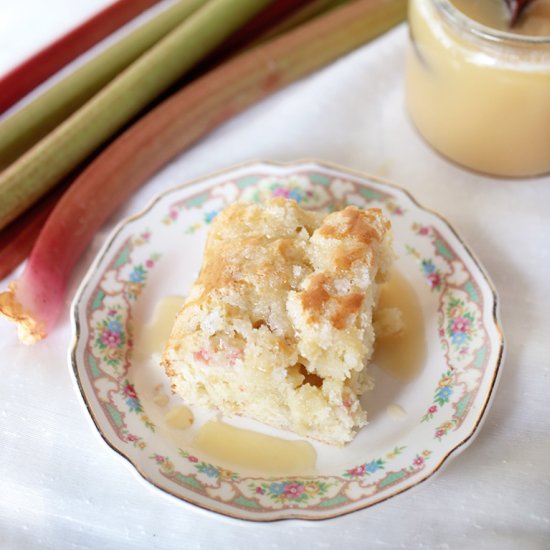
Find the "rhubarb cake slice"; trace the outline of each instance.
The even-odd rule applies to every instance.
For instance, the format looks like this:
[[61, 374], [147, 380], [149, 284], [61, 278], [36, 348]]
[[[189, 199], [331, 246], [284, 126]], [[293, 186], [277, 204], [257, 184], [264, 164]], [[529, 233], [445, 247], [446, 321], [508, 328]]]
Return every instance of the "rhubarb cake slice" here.
[[352, 206], [330, 214], [307, 211], [291, 200], [273, 199], [263, 204], [236, 203], [223, 210], [213, 222], [207, 239], [201, 271], [177, 317], [161, 361], [174, 389], [188, 404], [214, 408], [227, 415], [243, 415], [266, 424], [331, 444], [340, 446], [350, 441], [359, 427], [366, 425], [366, 414], [359, 401], [360, 395], [372, 385], [367, 372], [367, 363], [373, 351], [374, 337], [372, 315], [381, 283], [386, 280], [393, 259], [390, 224], [379, 209], [362, 210]]

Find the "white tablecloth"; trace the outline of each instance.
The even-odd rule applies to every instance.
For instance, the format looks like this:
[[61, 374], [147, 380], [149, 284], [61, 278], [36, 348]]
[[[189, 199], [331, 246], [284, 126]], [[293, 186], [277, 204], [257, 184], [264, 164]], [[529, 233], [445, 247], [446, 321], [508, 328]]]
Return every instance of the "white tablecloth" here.
[[[324, 522], [289, 521], [259, 524], [229, 519], [178, 501], [143, 483], [129, 465], [105, 445], [86, 418], [68, 369], [67, 352], [70, 341], [68, 306], [59, 327], [47, 340], [33, 347], [19, 346], [12, 326], [0, 319], [0, 547], [5, 548], [313, 548], [550, 548], [550, 320], [550, 177], [522, 181], [489, 179], [451, 165], [429, 149], [412, 128], [404, 108], [403, 69], [407, 27], [403, 26], [256, 106], [218, 129], [150, 181], [99, 233], [77, 269], [67, 303], [86, 269], [115, 222], [141, 208], [156, 192], [193, 177], [248, 159], [289, 160], [306, 157], [317, 157], [388, 178], [410, 190], [420, 203], [443, 214], [477, 254], [497, 286], [508, 352], [497, 392], [485, 424], [473, 444], [446, 466], [440, 474], [415, 489], [369, 509]], [[0, 0], [0, 75], [24, 57], [108, 1], [104, 0]]]

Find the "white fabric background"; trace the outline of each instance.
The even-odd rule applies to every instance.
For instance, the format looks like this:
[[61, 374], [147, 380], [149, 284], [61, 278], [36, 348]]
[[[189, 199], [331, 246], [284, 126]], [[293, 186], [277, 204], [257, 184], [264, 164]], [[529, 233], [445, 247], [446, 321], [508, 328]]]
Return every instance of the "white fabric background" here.
[[[67, 308], [58, 329], [44, 342], [29, 348], [18, 345], [13, 328], [0, 319], [0, 544], [1, 548], [197, 548], [377, 548], [550, 548], [550, 373], [550, 177], [522, 181], [490, 179], [458, 169], [432, 152], [413, 130], [404, 109], [403, 70], [406, 29], [404, 25], [384, 37], [281, 92], [225, 124], [160, 173], [130, 200], [97, 236], [75, 273], [71, 293], [115, 222], [141, 208], [155, 193], [172, 185], [240, 161], [252, 159], [290, 160], [303, 157], [317, 157], [388, 178], [410, 190], [420, 203], [443, 214], [478, 255], [497, 287], [508, 352], [493, 405], [475, 442], [436, 476], [413, 490], [374, 507], [336, 519], [319, 522], [289, 521], [260, 524], [228, 519], [177, 501], [142, 482], [132, 468], [105, 445], [86, 418], [72, 381], [67, 362], [70, 333]], [[108, 0], [0, 0], [0, 75]]]

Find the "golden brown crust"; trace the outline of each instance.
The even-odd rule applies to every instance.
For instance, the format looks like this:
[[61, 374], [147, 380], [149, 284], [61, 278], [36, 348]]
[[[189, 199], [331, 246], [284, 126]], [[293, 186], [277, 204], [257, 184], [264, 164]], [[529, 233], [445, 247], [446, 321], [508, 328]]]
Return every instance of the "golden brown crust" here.
[[353, 293], [343, 296], [339, 296], [336, 298], [337, 306], [336, 310], [330, 318], [331, 323], [336, 329], [341, 330], [347, 326], [347, 320], [350, 316], [359, 312], [363, 303], [364, 297], [361, 293]]
[[308, 288], [301, 293], [301, 299], [303, 310], [314, 315], [321, 313], [325, 305], [330, 299], [330, 295], [325, 288], [325, 285], [328, 281], [328, 277], [324, 274], [319, 274], [312, 276]]
[[[381, 232], [376, 226], [382, 215], [381, 210], [374, 208], [366, 211], [360, 210], [354, 206], [350, 206], [338, 213], [340, 215], [336, 219], [337, 223], [329, 223], [330, 215], [325, 221], [324, 225], [319, 229], [319, 233], [324, 237], [342, 240], [350, 238], [364, 244], [369, 245], [375, 240], [379, 240], [381, 236]], [[384, 226], [385, 230], [389, 229], [389, 222], [385, 221]]]

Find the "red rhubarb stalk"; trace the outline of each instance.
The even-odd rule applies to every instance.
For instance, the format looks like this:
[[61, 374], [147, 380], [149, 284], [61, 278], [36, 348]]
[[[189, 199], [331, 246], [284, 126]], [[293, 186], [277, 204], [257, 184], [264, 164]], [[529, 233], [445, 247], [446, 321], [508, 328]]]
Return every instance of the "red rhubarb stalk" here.
[[64, 304], [64, 296], [71, 273], [77, 261], [100, 226], [134, 191], [170, 160], [212, 129], [242, 110], [286, 85], [334, 60], [379, 35], [404, 19], [407, 0], [357, 0], [239, 55], [188, 86], [164, 102], [136, 123], [109, 146], [75, 181], [52, 212], [38, 239], [22, 277], [11, 285], [8, 291], [0, 294], [0, 312], [17, 322], [20, 339], [27, 344], [45, 337], [52, 328]]
[[61, 184], [4, 229], [0, 230], [0, 280], [4, 279], [20, 264], [25, 260], [31, 251], [44, 224], [70, 182], [70, 177], [66, 182]]
[[6, 110], [32, 90], [70, 62], [116, 30], [160, 0], [118, 0], [55, 41], [0, 78], [0, 114]]

